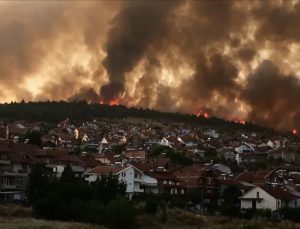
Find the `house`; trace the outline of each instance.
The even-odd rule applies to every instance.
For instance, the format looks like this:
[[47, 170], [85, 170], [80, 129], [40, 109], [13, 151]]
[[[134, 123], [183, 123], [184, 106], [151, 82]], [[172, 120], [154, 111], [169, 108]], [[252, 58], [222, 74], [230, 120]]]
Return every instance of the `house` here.
[[145, 160], [146, 158], [146, 154], [145, 150], [141, 150], [127, 149], [125, 153], [125, 155], [128, 159], [139, 160]]
[[233, 181], [241, 182], [245, 182], [252, 183], [258, 185], [262, 185], [269, 184], [273, 183], [274, 177], [274, 171], [272, 170], [260, 170], [255, 172], [245, 171], [241, 173], [233, 179], [235, 180]]
[[109, 144], [106, 138], [102, 138], [101, 143], [100, 141], [98, 152], [101, 154], [103, 151], [108, 149], [108, 146]]
[[203, 174], [204, 171], [202, 166], [196, 165], [191, 165], [193, 166], [188, 166], [182, 167], [172, 170], [172, 174], [176, 177], [182, 182], [184, 182], [185, 186], [187, 190], [200, 187], [199, 179]]
[[235, 155], [233, 147], [224, 147], [220, 148], [216, 150], [218, 157], [222, 159], [223, 157], [226, 160], [232, 160], [232, 162], [235, 158]]
[[287, 147], [288, 148], [280, 148], [276, 150], [269, 155], [269, 157], [272, 157], [274, 159], [281, 159], [286, 162], [294, 162], [296, 159], [296, 154], [295, 150], [293, 150]]
[[95, 159], [96, 160], [103, 164], [110, 165], [110, 164], [114, 164], [115, 160], [114, 156], [113, 154], [108, 152], [103, 152], [105, 153], [101, 153], [94, 155]]
[[158, 188], [158, 192], [161, 194], [162, 193], [166, 193], [172, 195], [181, 195], [185, 194], [186, 191], [185, 186], [180, 180], [171, 173], [167, 171], [151, 171], [146, 174], [157, 179]]
[[79, 160], [82, 161], [83, 164], [87, 171], [88, 170], [89, 170], [101, 164], [101, 162], [95, 159], [95, 158], [92, 154], [88, 154], [86, 153], [80, 156], [78, 156]]
[[220, 134], [216, 132], [218, 131], [215, 130], [208, 130], [204, 132], [204, 135], [208, 136], [210, 138], [216, 138], [214, 139], [219, 138]]
[[111, 174], [118, 177], [118, 180], [126, 185], [126, 192], [130, 199], [131, 199], [133, 195], [139, 193], [143, 193], [147, 188], [147, 192], [151, 192], [158, 193], [155, 189], [157, 186], [157, 180], [151, 176], [145, 176], [145, 174], [132, 165], [126, 164], [128, 165], [116, 165], [104, 166], [100, 165], [84, 173], [83, 175], [86, 181], [91, 182], [95, 181], [102, 176]]
[[173, 148], [172, 147], [172, 146], [170, 142], [169, 142], [165, 137], [161, 139], [158, 144], [162, 146], [165, 146]]
[[132, 135], [128, 137], [127, 142], [128, 142], [128, 146], [130, 146], [130, 148], [137, 149], [143, 148], [145, 140], [141, 135], [142, 134], [135, 133], [133, 134]]
[[259, 185], [270, 184], [273, 180], [273, 175], [274, 171], [272, 170], [261, 170], [256, 173], [254, 178], [253, 181], [254, 184]]
[[243, 154], [247, 153], [249, 154], [254, 153], [255, 149], [253, 146], [247, 143], [244, 143], [242, 144], [238, 147], [235, 148], [235, 152], [239, 154]]
[[250, 190], [242, 195], [240, 199], [241, 199], [241, 209], [270, 209], [274, 211], [286, 206], [293, 208], [300, 207], [300, 193], [293, 192], [287, 189], [278, 187], [262, 186], [255, 186]]
[[235, 159], [238, 165], [243, 164], [255, 163], [257, 160], [257, 156], [253, 153], [238, 153], [235, 155]]
[[213, 166], [214, 169], [219, 171], [220, 172], [224, 174], [231, 174], [231, 170], [230, 167], [227, 166], [223, 164], [219, 163], [215, 164]]
[[[60, 178], [66, 166], [67, 165], [59, 164], [46, 164], [45, 167], [50, 177], [55, 177]], [[70, 165], [75, 177], [81, 177], [81, 175], [85, 172], [85, 168], [81, 166], [77, 165]]]
[[22, 201], [26, 200], [26, 189], [31, 166], [36, 160], [34, 156], [30, 153], [34, 150], [39, 147], [23, 144], [14, 144], [9, 141], [1, 141], [0, 144], [0, 191], [0, 200], [7, 201]]

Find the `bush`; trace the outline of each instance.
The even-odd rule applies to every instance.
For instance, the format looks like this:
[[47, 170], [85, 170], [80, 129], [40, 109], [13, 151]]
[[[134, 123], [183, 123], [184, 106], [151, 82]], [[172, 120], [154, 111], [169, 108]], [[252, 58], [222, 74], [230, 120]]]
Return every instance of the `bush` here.
[[291, 220], [295, 222], [300, 222], [300, 208], [290, 208], [287, 207], [280, 209], [279, 212], [284, 218], [285, 219]]
[[110, 202], [109, 206], [105, 206], [110, 200], [115, 200], [117, 196], [125, 196], [125, 186], [119, 182], [117, 178], [112, 176], [106, 176], [90, 185], [82, 180], [75, 177], [70, 166], [67, 165], [60, 179], [49, 181], [43, 172], [44, 170], [38, 166], [33, 168], [33, 173], [31, 174], [28, 189], [28, 194], [33, 204], [33, 211], [36, 216], [52, 220], [69, 220], [81, 222], [86, 222], [98, 224], [108, 223], [113, 228], [118, 228], [114, 223], [115, 220], [122, 225], [122, 228], [127, 227], [126, 225], [135, 225], [135, 214], [133, 206], [123, 198], [116, 200], [116, 202]]
[[232, 186], [228, 186], [224, 191], [223, 196], [224, 201], [221, 206], [221, 214], [228, 216], [232, 216], [237, 217], [240, 215], [240, 202], [239, 198], [241, 195], [241, 193], [238, 187], [236, 186], [230, 185]]
[[134, 208], [131, 203], [130, 203], [124, 198], [119, 197], [115, 200], [110, 201], [106, 208], [106, 220], [105, 224], [108, 228], [115, 229], [122, 229], [137, 228], [136, 215], [135, 209]]
[[185, 206], [186, 201], [183, 197], [179, 196], [176, 196], [172, 198], [169, 203], [169, 207], [172, 208], [176, 207], [179, 208], [184, 208]]
[[167, 214], [167, 210], [166, 203], [164, 202], [162, 202], [160, 206], [161, 211], [160, 216], [160, 222], [162, 223], [166, 223], [168, 219]]
[[33, 208], [34, 212], [37, 216], [44, 217], [48, 219], [62, 219], [64, 214], [61, 212], [63, 201], [63, 199], [59, 193], [54, 192], [50, 192], [45, 198], [41, 199], [40, 199], [34, 204]]
[[146, 198], [145, 207], [145, 213], [155, 214], [157, 213], [158, 205], [157, 201], [153, 198], [148, 198], [147, 200]]

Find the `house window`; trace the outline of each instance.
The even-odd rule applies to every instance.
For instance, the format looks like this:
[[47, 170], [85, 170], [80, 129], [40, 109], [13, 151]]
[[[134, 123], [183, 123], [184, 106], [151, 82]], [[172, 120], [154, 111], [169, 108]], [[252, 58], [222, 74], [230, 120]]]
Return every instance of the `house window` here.
[[211, 177], [209, 177], [208, 180], [208, 184], [211, 184]]
[[10, 185], [11, 183], [9, 178], [3, 178], [3, 184], [6, 185]]
[[122, 177], [125, 177], [126, 176], [126, 172], [122, 172]]
[[17, 181], [17, 185], [22, 185], [23, 183], [23, 179], [22, 178], [18, 178]]
[[257, 192], [257, 199], [259, 199], [259, 192]]
[[139, 178], [138, 177], [137, 173], [134, 174], [135, 179]]

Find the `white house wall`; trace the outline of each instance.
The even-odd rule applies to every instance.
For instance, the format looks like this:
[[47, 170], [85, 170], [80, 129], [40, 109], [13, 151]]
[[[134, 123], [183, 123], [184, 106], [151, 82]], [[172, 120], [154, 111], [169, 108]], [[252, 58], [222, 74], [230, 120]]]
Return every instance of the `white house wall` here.
[[[244, 194], [241, 201], [241, 209], [253, 208], [252, 207], [252, 200], [243, 200], [248, 198], [253, 199], [257, 198], [257, 192], [259, 192], [259, 198], [262, 198], [262, 200], [256, 200], [256, 208], [259, 209], [267, 209], [276, 210], [277, 208], [276, 204], [278, 204], [275, 198], [262, 189], [258, 187], [257, 187]], [[281, 203], [279, 203], [279, 206], [281, 206]]]
[[[118, 176], [119, 181], [125, 183], [126, 185], [126, 192], [129, 193], [133, 193], [134, 187], [134, 169], [131, 167], [128, 168], [124, 170], [119, 173], [119, 178]], [[123, 173], [126, 176], [122, 176]]]

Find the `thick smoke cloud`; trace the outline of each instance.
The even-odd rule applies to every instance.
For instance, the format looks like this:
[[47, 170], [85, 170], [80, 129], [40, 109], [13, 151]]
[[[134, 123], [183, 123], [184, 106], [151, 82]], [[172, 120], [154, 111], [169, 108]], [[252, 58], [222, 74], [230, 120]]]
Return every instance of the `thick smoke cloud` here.
[[137, 106], [166, 111], [194, 112], [198, 110], [204, 110], [210, 114], [228, 119], [242, 119], [278, 128], [300, 128], [300, 111], [297, 105], [299, 100], [300, 48], [300, 3], [296, 1], [182, 1], [155, 1], [142, 0], [132, 1], [36, 2], [16, 2], [0, 2], [0, 101], [21, 100], [86, 100], [90, 102], [104, 102], [108, 103], [112, 100], [131, 106]]
[[113, 20], [113, 27], [109, 32], [106, 47], [107, 56], [103, 62], [109, 76], [110, 84], [102, 86], [101, 94], [105, 100], [111, 99], [119, 96], [119, 93], [122, 93], [124, 89], [125, 74], [133, 69], [136, 64], [143, 56], [149, 46], [167, 35], [166, 33], [167, 29], [167, 18], [170, 11], [179, 4], [178, 0], [171, 1], [162, 1], [156, 4], [150, 1], [124, 1], [122, 10]]
[[294, 124], [299, 127], [300, 123], [300, 109], [297, 105], [298, 101], [300, 101], [300, 79], [293, 75], [284, 75], [279, 70], [271, 61], [263, 61], [248, 79], [245, 90], [242, 92], [245, 99], [251, 107], [251, 111], [249, 114], [249, 118], [264, 125], [268, 123], [271, 127], [275, 122], [280, 127], [284, 128], [288, 125]]
[[[70, 96], [83, 88], [89, 87], [98, 91], [100, 87], [106, 80], [104, 69], [100, 64], [103, 58], [104, 54], [101, 48], [106, 38], [106, 33], [109, 27], [110, 18], [116, 13], [119, 4], [116, 0], [114, 3], [80, 2], [64, 2], [14, 1], [12, 2], [1, 2], [0, 17], [0, 81], [2, 92], [1, 100], [18, 100], [22, 99], [33, 100], [53, 99], [57, 100], [66, 99]], [[93, 86], [98, 83], [97, 87]]]

